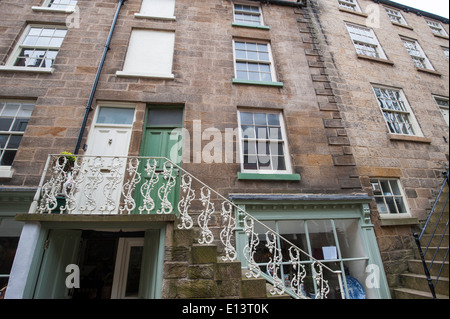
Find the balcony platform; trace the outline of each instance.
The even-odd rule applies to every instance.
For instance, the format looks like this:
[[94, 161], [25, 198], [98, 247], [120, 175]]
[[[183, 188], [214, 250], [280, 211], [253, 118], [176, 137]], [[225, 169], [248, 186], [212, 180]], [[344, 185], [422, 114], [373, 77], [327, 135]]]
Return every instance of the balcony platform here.
[[14, 218], [18, 221], [27, 222], [56, 223], [84, 223], [89, 224], [98, 223], [107, 224], [112, 226], [115, 224], [136, 224], [136, 226], [144, 224], [174, 222], [177, 216], [173, 214], [138, 214], [104, 215], [94, 214], [90, 215], [82, 214], [19, 214]]

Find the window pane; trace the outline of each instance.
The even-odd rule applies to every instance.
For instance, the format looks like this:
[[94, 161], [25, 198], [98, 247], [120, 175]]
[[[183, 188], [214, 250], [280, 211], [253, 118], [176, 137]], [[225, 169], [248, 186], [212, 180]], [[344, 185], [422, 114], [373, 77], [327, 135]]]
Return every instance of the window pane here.
[[255, 124], [258, 125], [265, 125], [267, 124], [266, 119], [266, 114], [264, 113], [256, 113], [254, 114]]
[[394, 214], [398, 213], [397, 210], [396, 206], [394, 202], [394, 198], [392, 197], [385, 197], [386, 205], [387, 203], [388, 209], [390, 214]]
[[24, 119], [16, 118], [16, 119], [11, 129], [11, 131], [22, 132], [24, 132], [28, 124], [29, 120], [28, 118]]
[[308, 220], [307, 225], [308, 231], [310, 238], [312, 253], [313, 257], [320, 260], [324, 260], [324, 252], [323, 247], [336, 247], [336, 243], [335, 243], [332, 225], [330, 220]]
[[402, 195], [399, 186], [398, 188], [398, 184], [396, 180], [391, 180], [390, 183], [390, 185], [394, 195]]
[[365, 257], [366, 253], [363, 244], [358, 220], [354, 219], [338, 219], [334, 221], [338, 238], [341, 255], [342, 258], [346, 258]]
[[280, 140], [282, 139], [281, 132], [281, 128], [277, 127], [270, 127], [269, 130], [269, 138], [272, 139], [276, 139]]
[[254, 124], [253, 119], [253, 113], [241, 112], [240, 114], [241, 124]]
[[271, 157], [273, 169], [276, 170], [286, 170], [286, 166], [284, 156], [273, 156]]
[[9, 135], [0, 135], [0, 149], [4, 148], [6, 145]]
[[129, 125], [133, 123], [134, 115], [134, 109], [130, 108], [119, 108], [105, 107], [101, 107], [97, 119], [97, 123], [102, 124], [122, 124]]
[[259, 139], [267, 139], [268, 137], [267, 131], [267, 127], [263, 126], [257, 126], [255, 127], [256, 133], [256, 137]]
[[12, 118], [0, 118], [0, 131], [9, 131], [11, 127], [13, 120]]
[[20, 142], [22, 138], [22, 136], [20, 135], [12, 135], [9, 140], [8, 144], [6, 148], [9, 149], [17, 149], [19, 146]]
[[258, 156], [258, 161], [259, 169], [263, 170], [270, 169], [271, 169], [271, 165], [270, 156], [262, 155], [263, 156]]
[[383, 194], [386, 195], [392, 195], [391, 192], [389, 185], [389, 182], [387, 180], [384, 180], [380, 181], [380, 182]]
[[17, 151], [15, 150], [8, 150], [3, 152], [1, 160], [0, 165], [9, 166], [11, 166], [13, 162]]
[[255, 155], [257, 154], [257, 142], [255, 141], [252, 141], [248, 142], [244, 142], [244, 154], [248, 154]]
[[2, 111], [2, 116], [15, 116], [20, 106], [20, 104], [16, 103], [7, 103], [5, 108], [3, 112]]
[[244, 169], [253, 170], [257, 170], [257, 163], [256, 165], [257, 160], [257, 156], [244, 156]]
[[248, 126], [244, 125], [241, 127], [242, 131], [242, 137], [245, 138], [255, 138], [255, 131], [253, 126]]
[[183, 109], [150, 109], [148, 113], [148, 125], [155, 126], [182, 126], [183, 122]]
[[271, 155], [282, 156], [284, 155], [283, 146], [283, 145], [284, 144], [280, 143], [271, 142], [270, 145], [270, 153]]
[[386, 206], [382, 197], [375, 197], [378, 210], [380, 214], [384, 214], [388, 213], [387, 207]]
[[34, 108], [34, 104], [22, 104], [22, 106], [18, 114], [18, 116], [23, 117], [31, 117], [32, 112]]

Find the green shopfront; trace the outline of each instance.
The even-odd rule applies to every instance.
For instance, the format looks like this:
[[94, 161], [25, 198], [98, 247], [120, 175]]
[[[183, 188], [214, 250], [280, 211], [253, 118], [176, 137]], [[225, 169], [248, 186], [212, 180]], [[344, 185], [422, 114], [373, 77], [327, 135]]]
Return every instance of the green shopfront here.
[[[313, 258], [305, 257], [301, 261], [307, 271], [302, 289], [305, 296], [313, 298], [317, 290], [311, 275], [313, 259], [318, 260], [331, 269], [341, 271], [343, 292], [340, 291], [339, 278], [335, 273], [324, 272], [324, 276], [330, 286], [327, 298], [341, 298], [342, 294], [351, 299], [390, 299], [390, 294], [370, 215], [369, 205], [371, 198], [365, 195], [245, 195], [235, 194], [229, 196], [234, 203], [268, 227], [279, 234]], [[264, 234], [266, 230], [263, 226], [255, 226], [255, 232], [259, 234], [260, 249], [256, 251], [254, 258], [261, 270], [263, 277], [269, 271], [266, 267], [272, 260], [269, 250], [264, 245], [268, 239]], [[279, 273], [287, 289], [295, 276], [295, 267], [289, 262], [289, 258], [284, 259]], [[238, 223], [237, 238], [237, 251], [241, 254], [238, 258], [242, 261], [247, 260], [242, 252], [247, 244], [248, 238], [244, 230], [244, 223], [241, 218]], [[288, 248], [280, 242], [282, 256], [289, 256]]]

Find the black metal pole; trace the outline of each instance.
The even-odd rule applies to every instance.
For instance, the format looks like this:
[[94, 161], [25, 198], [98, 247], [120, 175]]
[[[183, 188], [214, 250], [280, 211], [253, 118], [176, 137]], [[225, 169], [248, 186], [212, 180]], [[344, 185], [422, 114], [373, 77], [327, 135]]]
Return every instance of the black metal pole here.
[[107, 41], [105, 45], [103, 53], [97, 72], [86, 107], [83, 120], [78, 137], [74, 152], [74, 154], [78, 154], [83, 136], [86, 126], [87, 121], [89, 114], [92, 109], [92, 104], [98, 83], [99, 79], [103, 66], [111, 40], [113, 33], [118, 17], [120, 11], [123, 4], [126, 0], [120, 0], [112, 23]]
[[419, 234], [415, 233], [413, 235], [415, 239], [416, 244], [418, 248], [419, 254], [421, 259], [425, 274], [427, 279], [428, 285], [432, 294], [433, 298], [436, 299], [436, 295], [433, 283], [431, 279], [431, 276], [428, 268], [425, 261], [425, 257], [422, 250], [420, 241]]

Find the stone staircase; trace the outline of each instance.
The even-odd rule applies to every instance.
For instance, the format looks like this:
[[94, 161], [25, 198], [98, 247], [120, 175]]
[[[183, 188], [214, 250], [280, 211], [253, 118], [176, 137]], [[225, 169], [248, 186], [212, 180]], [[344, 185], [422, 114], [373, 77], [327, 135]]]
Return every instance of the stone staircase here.
[[[430, 271], [431, 279], [434, 283], [444, 259], [449, 246], [449, 230], [447, 229], [439, 248], [439, 242], [444, 231], [449, 219], [449, 206], [448, 202], [436, 230], [435, 235], [431, 240], [433, 231], [440, 213], [443, 211], [445, 202], [448, 198], [449, 190], [446, 184], [436, 206], [435, 210], [438, 214], [433, 214], [430, 220], [432, 227], [428, 226], [421, 240], [423, 252], [426, 248], [426, 245], [431, 241], [429, 248], [425, 255], [425, 261], [429, 266], [436, 251], [436, 256]], [[408, 272], [400, 275], [400, 282], [402, 287], [394, 289], [396, 299], [431, 299], [432, 295], [430, 291], [418, 250], [415, 249], [414, 259], [408, 261]], [[435, 289], [437, 299], [449, 299], [449, 256], [443, 264], [442, 271]]]
[[253, 278], [249, 279], [243, 274], [240, 261], [222, 261], [220, 250], [220, 245], [216, 244], [208, 245], [202, 245], [196, 244], [196, 238], [199, 238], [200, 231], [195, 227], [189, 230], [178, 230], [175, 223], [172, 233], [171, 243], [166, 244], [164, 260], [164, 269], [162, 298], [173, 299], [242, 299], [291, 298], [288, 294], [273, 296], [267, 291], [272, 287], [262, 278]]

